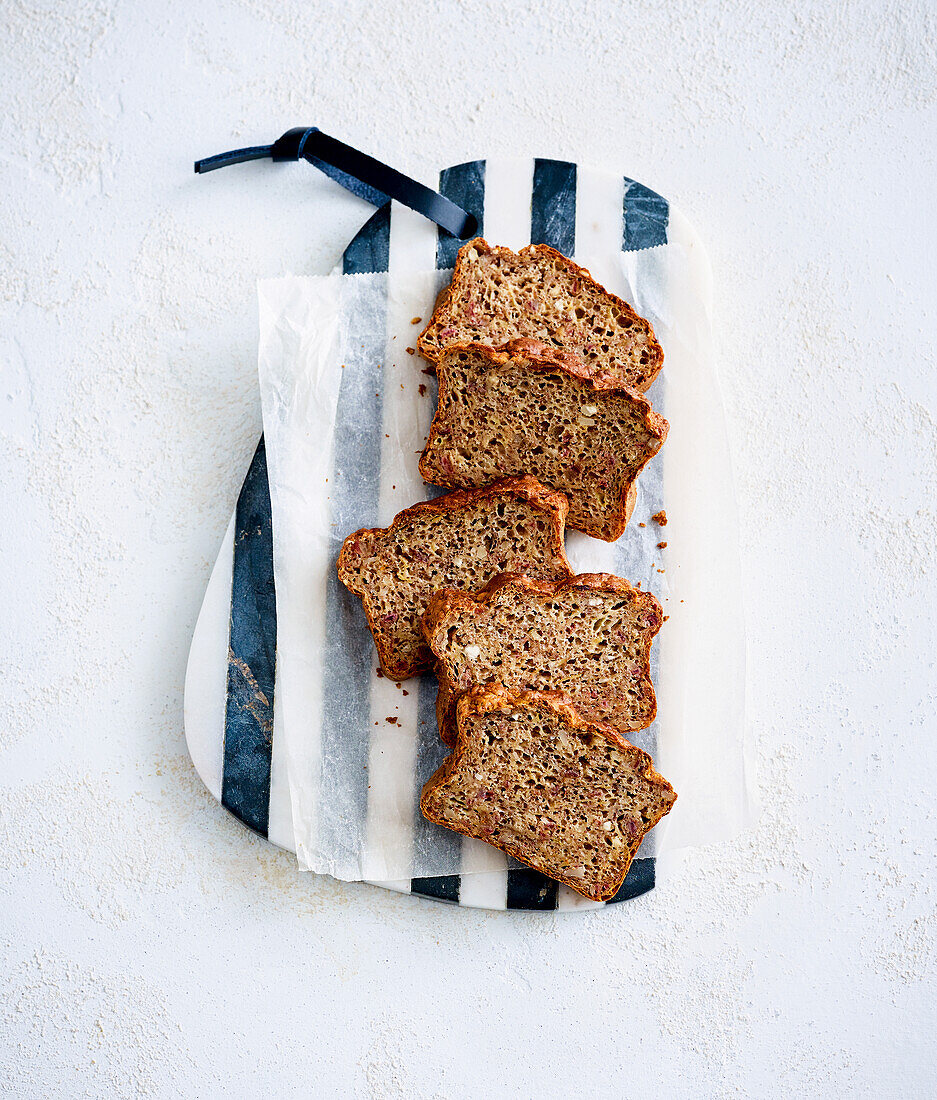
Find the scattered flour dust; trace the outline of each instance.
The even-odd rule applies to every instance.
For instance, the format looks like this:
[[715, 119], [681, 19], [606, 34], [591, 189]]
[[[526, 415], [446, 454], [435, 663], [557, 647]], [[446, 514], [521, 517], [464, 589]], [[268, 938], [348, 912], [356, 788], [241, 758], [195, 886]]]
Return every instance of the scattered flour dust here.
[[53, 17], [48, 7], [25, 0], [5, 0], [0, 28], [0, 56], [32, 58], [36, 63], [19, 68], [19, 98], [13, 105], [13, 113], [35, 118], [38, 129], [38, 161], [48, 177], [55, 179], [59, 193], [75, 200], [88, 185], [95, 189], [115, 157], [106, 137], [119, 110], [119, 100], [100, 97], [85, 72], [89, 62], [99, 56], [107, 36], [115, 24], [115, 5], [104, 0], [72, 0], [66, 5], [55, 5]]
[[438, 1089], [440, 1072], [428, 1072], [425, 1047], [412, 1020], [402, 1015], [390, 1015], [370, 1023], [367, 1047], [358, 1064], [363, 1078], [354, 1094], [370, 1100], [445, 1100], [447, 1093]]
[[7, 879], [21, 867], [41, 865], [71, 905], [109, 929], [139, 918], [141, 897], [171, 899], [194, 890], [228, 900], [243, 893], [244, 908], [280, 910], [284, 904], [300, 916], [318, 915], [350, 902], [354, 889], [326, 877], [299, 874], [294, 856], [254, 836], [216, 804], [202, 784], [186, 756], [165, 756], [155, 761], [152, 775], [138, 777], [139, 788], [129, 794], [116, 789], [106, 775], [89, 774], [57, 783], [48, 780], [7, 792], [0, 806], [0, 869]]
[[[752, 975], [752, 955], [738, 946], [737, 928], [763, 898], [783, 891], [789, 875], [808, 876], [806, 869], [788, 866], [784, 853], [796, 849], [791, 842], [796, 835], [790, 800], [779, 797], [775, 805], [788, 807], [775, 814], [767, 808], [756, 831], [732, 843], [700, 849], [653, 892], [631, 903], [584, 917], [584, 929], [595, 950], [606, 954], [613, 985], [619, 989], [637, 987], [656, 1012], [660, 1029], [715, 1067], [734, 1065], [739, 1046], [751, 1033], [746, 987]], [[648, 909], [653, 935], [629, 936], [630, 905]], [[765, 782], [782, 790], [789, 779], [789, 761], [780, 757], [766, 767]], [[628, 952], [612, 952], [602, 948], [617, 935], [628, 938]], [[689, 910], [677, 899], [692, 897], [694, 903]]]
[[6, 1087], [16, 1096], [34, 1096], [37, 1076], [46, 1081], [70, 1082], [70, 1096], [80, 1097], [168, 1095], [167, 1088], [182, 1088], [195, 1067], [185, 1048], [180, 1027], [170, 1019], [161, 992], [145, 980], [97, 970], [39, 949], [22, 964], [0, 975], [0, 1018], [7, 1048], [0, 1054], [0, 1069]]
[[937, 970], [937, 913], [932, 911], [918, 916], [894, 929], [892, 936], [880, 945], [877, 956], [881, 972], [905, 983], [924, 981]]

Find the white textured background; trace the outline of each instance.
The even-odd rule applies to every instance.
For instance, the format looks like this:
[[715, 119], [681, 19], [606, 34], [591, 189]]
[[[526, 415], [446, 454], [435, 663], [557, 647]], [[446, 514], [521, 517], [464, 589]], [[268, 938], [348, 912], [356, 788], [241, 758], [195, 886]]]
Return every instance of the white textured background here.
[[[937, 377], [935, 373], [937, 32], [932, 3], [614, 3], [515, 4], [277, 0], [208, 3], [3, 0], [0, 4], [0, 561], [0, 1089], [21, 1096], [682, 1097], [932, 1097], [937, 1089], [935, 570], [937, 555]], [[295, 873], [292, 860], [251, 836], [211, 801], [187, 763], [182, 732], [182, 673], [200, 598], [261, 424], [255, 382], [255, 277], [328, 270], [369, 210], [305, 166], [249, 165], [197, 179], [192, 159], [275, 136], [292, 124], [315, 124], [430, 182], [438, 166], [494, 152], [555, 155], [623, 171], [668, 195], [696, 223], [714, 261], [718, 350], [738, 484], [750, 650], [750, 709], [765, 815], [753, 836], [699, 855], [680, 876], [641, 900], [586, 917], [475, 913]]]

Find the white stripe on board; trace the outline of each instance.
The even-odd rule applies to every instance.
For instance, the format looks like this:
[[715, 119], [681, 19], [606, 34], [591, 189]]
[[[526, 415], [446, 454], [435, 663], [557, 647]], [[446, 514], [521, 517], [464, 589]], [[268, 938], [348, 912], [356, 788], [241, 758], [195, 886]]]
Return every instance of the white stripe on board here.
[[411, 878], [404, 879], [382, 880], [365, 879], [361, 880], [371, 885], [397, 892], [407, 893], [411, 893]]
[[[530, 244], [531, 197], [533, 185], [534, 159], [497, 158], [486, 160], [485, 181], [484, 232], [488, 244], [508, 246], [516, 250]], [[503, 853], [481, 841], [465, 838], [462, 847], [462, 873], [459, 902], [464, 906], [502, 909], [506, 907], [507, 887], [507, 860]]]
[[463, 838], [462, 851], [462, 875], [460, 885], [459, 904], [463, 906], [505, 910], [507, 897], [507, 862], [504, 853], [479, 840], [472, 838]]
[[623, 296], [627, 288], [624, 284], [618, 257], [622, 245], [624, 188], [623, 177], [591, 168], [579, 166], [577, 170], [576, 233], [576, 262], [588, 268], [595, 279], [615, 294]]
[[605, 903], [590, 900], [577, 893], [564, 884], [559, 884], [557, 896], [557, 910], [565, 911], [599, 909], [604, 907]]
[[485, 178], [484, 235], [489, 244], [505, 246], [517, 250], [530, 244], [531, 200], [533, 185], [534, 159], [510, 158], [496, 158], [486, 160]]
[[[386, 302], [386, 342], [382, 367], [384, 425], [377, 523], [387, 527], [400, 511], [425, 498], [425, 490], [416, 460], [432, 421], [432, 402], [421, 397], [418, 386], [425, 381], [416, 358], [405, 350], [415, 345], [420, 326], [412, 324], [412, 318], [431, 307], [436, 235], [435, 225], [404, 207], [394, 203], [391, 220], [389, 269]], [[411, 874], [410, 854], [413, 848], [414, 815], [418, 802], [416, 764], [419, 739], [419, 680], [415, 678], [400, 684], [377, 675], [376, 653], [370, 687], [371, 734], [365, 865], [366, 878], [400, 879]], [[423, 305], [393, 291], [395, 276], [421, 270], [427, 272], [428, 299]]]
[[184, 698], [184, 730], [189, 753], [198, 774], [215, 800], [221, 802], [223, 771], [231, 595], [233, 574], [233, 549], [236, 512], [231, 519], [209, 581], [198, 617], [186, 667]]
[[[615, 293], [621, 293], [622, 274], [614, 253], [622, 240], [624, 187], [622, 177], [579, 166], [577, 171], [576, 220], [576, 261], [589, 269], [596, 279]], [[614, 544], [595, 539], [579, 532], [568, 531], [566, 550], [571, 564], [576, 572], [616, 572], [617, 551]]]
[[[283, 723], [283, 708], [276, 706], [276, 693], [274, 699], [273, 726], [268, 821], [268, 840], [280, 847], [295, 851], [295, 844], [288, 770]], [[275, 684], [279, 678], [279, 668], [277, 666]]]
[[394, 201], [392, 205], [390, 227], [389, 269], [392, 274], [420, 271], [431, 271], [435, 268], [437, 229], [435, 224], [422, 215]]

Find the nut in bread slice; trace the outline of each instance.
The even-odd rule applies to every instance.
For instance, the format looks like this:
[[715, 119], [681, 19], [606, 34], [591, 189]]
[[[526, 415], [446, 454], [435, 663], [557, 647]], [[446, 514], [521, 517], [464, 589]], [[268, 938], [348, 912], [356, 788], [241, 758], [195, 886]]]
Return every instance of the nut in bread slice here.
[[669, 783], [655, 771], [651, 758], [609, 726], [584, 720], [568, 699], [559, 693], [513, 692], [496, 683], [471, 689], [460, 698], [457, 709], [457, 735], [454, 750], [423, 788], [420, 805], [426, 818], [464, 835], [484, 840], [592, 900], [607, 901], [619, 891], [644, 836], [671, 808], [677, 796]]
[[650, 323], [623, 301], [598, 284], [587, 270], [545, 244], [531, 245], [516, 253], [504, 247], [493, 247], [478, 237], [460, 248], [451, 283], [440, 295], [430, 322], [418, 339], [419, 352], [434, 365], [444, 348], [454, 343], [478, 342], [495, 347], [517, 337], [532, 338], [579, 354], [591, 368], [601, 369], [618, 384], [644, 391], [663, 367], [663, 352]]
[[338, 575], [347, 588], [361, 598], [384, 674], [397, 681], [431, 669], [433, 658], [422, 634], [421, 617], [433, 592], [446, 586], [473, 589], [483, 586], [493, 575], [505, 570], [517, 570], [551, 579], [572, 576], [565, 554], [563, 537], [567, 505], [564, 495], [550, 490], [531, 477], [502, 480], [485, 489], [469, 492], [455, 492], [418, 504], [399, 513], [389, 528], [362, 529], [346, 537], [337, 562]]
[[438, 360], [439, 391], [438, 406], [419, 466], [423, 478], [431, 483], [454, 487], [482, 486], [503, 475], [529, 473], [566, 494], [569, 500], [568, 526], [610, 542], [620, 537], [634, 507], [637, 474], [661, 448], [668, 432], [668, 424], [637, 391], [616, 384], [609, 374], [591, 372], [577, 356], [528, 339], [517, 339], [496, 350], [480, 344], [448, 346]]
[[442, 739], [451, 745], [455, 738], [455, 706], [459, 696], [473, 686], [498, 679], [510, 690], [559, 690], [568, 695], [585, 720], [602, 722], [624, 731], [645, 729], [656, 716], [656, 698], [650, 675], [650, 646], [662, 623], [661, 607], [655, 597], [610, 574], [583, 574], [551, 581], [503, 573], [475, 594], [446, 588], [432, 595], [423, 619], [424, 634], [438, 664], [437, 718]]

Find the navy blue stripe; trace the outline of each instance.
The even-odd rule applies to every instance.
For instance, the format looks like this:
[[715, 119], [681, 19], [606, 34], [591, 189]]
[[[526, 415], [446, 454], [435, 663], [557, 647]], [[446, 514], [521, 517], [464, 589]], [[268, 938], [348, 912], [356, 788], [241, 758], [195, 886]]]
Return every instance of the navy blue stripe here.
[[[485, 160], [469, 162], [449, 168], [440, 173], [439, 192], [469, 213], [474, 215], [478, 223], [477, 236], [484, 234]], [[464, 242], [441, 229], [438, 231], [436, 269], [445, 269], [453, 267], [459, 249]]]
[[[448, 754], [448, 748], [439, 736], [436, 719], [435, 705], [437, 689], [436, 677], [430, 674], [420, 677], [416, 685], [418, 696], [418, 712], [417, 746], [415, 770], [416, 783], [414, 813], [414, 829], [413, 850], [418, 859], [422, 853], [431, 853], [457, 866], [461, 850], [461, 836], [425, 819], [419, 809], [419, 799], [423, 785], [436, 771]], [[424, 892], [411, 884], [412, 892]], [[414, 882], [425, 882], [425, 879], [415, 879]]]
[[643, 185], [625, 177], [624, 184], [622, 251], [631, 251], [655, 247], [666, 243], [669, 220], [669, 205], [667, 200]]
[[359, 274], [375, 272], [387, 272], [389, 263], [390, 221], [391, 204], [387, 203], [373, 214], [345, 250], [343, 257], [343, 274]]
[[537, 159], [534, 165], [533, 189], [531, 208], [531, 244], [547, 244], [568, 256], [575, 253], [576, 191], [577, 168], [574, 163], [553, 160]]
[[411, 889], [413, 893], [438, 900], [458, 903], [460, 894], [460, 875], [448, 875], [425, 878], [415, 878], [411, 880]]
[[534, 870], [527, 868], [520, 868], [508, 871], [506, 907], [510, 909], [539, 910], [553, 910], [557, 908], [558, 883]]
[[[572, 254], [575, 244], [576, 200], [576, 165], [557, 161], [535, 160], [531, 204], [531, 243], [545, 243], [567, 254]], [[558, 884], [536, 871], [526, 868], [509, 868], [507, 875], [507, 909], [553, 910], [557, 908]]]
[[[351, 817], [363, 821], [367, 813], [371, 674], [376, 662], [373, 643], [359, 600], [340, 583], [334, 566], [344, 538], [354, 529], [376, 525], [379, 493], [383, 402], [381, 360], [385, 351], [382, 335], [372, 348], [345, 349], [349, 368], [342, 371], [334, 428], [335, 450], [331, 480], [330, 565], [327, 587], [325, 653], [321, 734], [320, 805], [328, 807], [344, 806]], [[376, 212], [345, 251], [342, 270], [348, 275], [376, 270], [380, 263], [386, 264], [389, 253], [390, 205]], [[336, 852], [336, 857], [357, 856], [357, 852], [344, 852], [345, 821], [323, 817], [318, 824], [321, 850]]]
[[655, 859], [639, 858], [633, 861], [622, 886], [616, 895], [610, 900], [609, 904], [626, 900], [639, 896], [653, 889], [655, 884]]
[[273, 566], [272, 521], [264, 441], [262, 436], [237, 501], [235, 525], [232, 592], [230, 617], [221, 804], [247, 825], [266, 837], [268, 825], [275, 675], [276, 629], [276, 605]]

